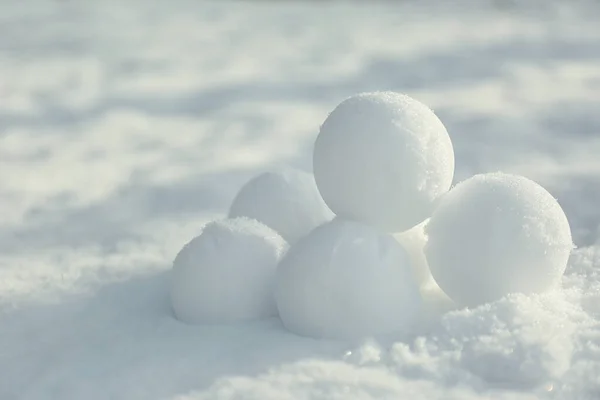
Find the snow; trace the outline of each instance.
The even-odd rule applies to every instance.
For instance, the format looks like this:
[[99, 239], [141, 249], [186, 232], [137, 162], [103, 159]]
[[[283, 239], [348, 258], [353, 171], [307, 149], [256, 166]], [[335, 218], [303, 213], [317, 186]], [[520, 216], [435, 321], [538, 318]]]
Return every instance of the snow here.
[[[489, 1], [344, 3], [340, 2], [284, 2], [230, 3], [177, 0], [167, 2], [115, 1], [90, 2], [30, 0], [0, 3], [0, 398], [24, 400], [145, 400], [255, 398], [263, 400], [318, 399], [337, 392], [368, 400], [385, 398], [595, 400], [600, 392], [600, 239], [598, 235], [600, 194], [600, 89], [600, 12], [597, 1], [514, 1], [495, 9]], [[287, 165], [310, 171], [313, 145], [320, 125], [344, 97], [378, 90], [402, 91], [433, 108], [451, 134], [456, 158], [455, 183], [476, 174], [501, 170], [534, 179], [558, 199], [569, 220], [575, 245], [559, 289], [540, 295], [515, 295], [477, 308], [455, 309], [432, 287], [423, 293], [431, 317], [416, 336], [358, 341], [317, 340], [290, 334], [277, 318], [227, 326], [188, 325], [175, 319], [169, 305], [169, 275], [176, 254], [208, 221], [224, 218], [236, 193], [252, 176]]]
[[429, 220], [429, 218], [409, 230], [392, 235], [399, 242], [408, 253], [410, 260], [410, 264], [413, 270], [415, 278], [420, 285], [427, 285], [432, 279], [432, 278], [424, 251], [424, 248], [427, 241], [427, 238], [425, 234], [425, 228]]
[[476, 175], [461, 182], [444, 197], [434, 212], [426, 228], [427, 241], [425, 253], [430, 270], [436, 282], [447, 295], [458, 304], [471, 306], [497, 300], [510, 293], [539, 293], [555, 287], [560, 284], [573, 244], [569, 223], [561, 207], [548, 191], [533, 181], [522, 176], [503, 173], [489, 173]]
[[415, 331], [422, 304], [420, 295], [407, 252], [389, 235], [380, 233], [375, 229], [365, 224], [336, 217], [333, 221], [317, 228], [291, 248], [281, 262], [277, 270], [275, 297], [281, 320], [286, 328], [297, 334], [317, 338], [340, 339], [353, 339], [376, 335], [400, 334]]
[[[442, 393], [427, 381], [405, 381], [391, 370], [384, 368], [375, 368], [367, 369], [337, 361], [324, 361], [309, 360], [282, 367], [261, 376], [253, 380], [246, 378], [225, 379], [219, 382], [209, 391], [205, 393], [180, 397], [179, 400], [238, 399], [258, 400], [263, 399], [309, 399], [314, 400], [377, 399], [390, 400], [416, 398], [413, 396], [422, 396], [427, 399], [466, 400], [477, 398], [463, 388], [452, 388]], [[494, 399], [519, 400], [535, 400], [534, 396], [518, 395], [500, 395], [493, 396]], [[332, 375], [327, 372], [333, 370], [337, 372]]]
[[325, 201], [336, 215], [367, 223], [388, 232], [398, 232], [408, 230], [429, 217], [437, 200], [451, 187], [454, 171], [454, 154], [451, 140], [442, 122], [426, 105], [404, 94], [392, 92], [374, 92], [355, 95], [345, 100], [334, 109], [322, 125], [314, 147], [313, 167], [318, 188]]
[[211, 222], [206, 225], [200, 234], [183, 247], [174, 260], [170, 288], [170, 298], [174, 313], [181, 321], [200, 324], [220, 324], [267, 318], [278, 314], [273, 294], [277, 265], [287, 250], [288, 244], [278, 233], [256, 220], [241, 217]]
[[300, 238], [305, 236], [316, 227], [333, 219], [333, 214], [324, 202], [318, 191], [313, 175], [304, 171], [290, 168], [282, 170], [267, 172], [261, 174], [253, 178], [242, 187], [236, 196], [229, 210], [229, 217], [236, 217], [243, 216], [255, 219], [274, 229], [290, 243], [294, 243]]

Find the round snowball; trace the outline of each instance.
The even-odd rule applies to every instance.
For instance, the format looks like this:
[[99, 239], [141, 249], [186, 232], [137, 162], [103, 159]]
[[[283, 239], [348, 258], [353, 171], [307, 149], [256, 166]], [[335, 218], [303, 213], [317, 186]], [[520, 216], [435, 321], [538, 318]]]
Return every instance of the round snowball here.
[[271, 229], [257, 221], [244, 218], [217, 221], [207, 224], [200, 235], [187, 244], [176, 256], [173, 266], [170, 292], [172, 307], [177, 318], [188, 323], [218, 324], [257, 319], [277, 315], [273, 294], [273, 290], [277, 265], [287, 248], [287, 244], [281, 236]]
[[530, 293], [542, 292], [558, 283], [565, 270], [573, 245], [569, 223], [560, 205], [543, 187], [524, 177], [501, 173], [477, 175], [460, 183], [445, 196], [433, 214], [426, 228], [428, 239], [425, 252], [431, 273], [442, 290], [457, 303], [464, 306], [473, 306], [493, 301], [513, 292]]
[[392, 236], [380, 233], [374, 229], [361, 223], [337, 218], [331, 222], [321, 225], [291, 248], [278, 267], [275, 294], [279, 314], [286, 328], [296, 334], [318, 338], [339, 339], [349, 339], [382, 334], [407, 332], [415, 327], [421, 307], [420, 294], [409, 263], [408, 255], [402, 247]]
[[316, 182], [325, 201], [334, 213], [343, 217], [360, 221], [390, 232], [404, 231], [420, 223], [430, 216], [437, 199], [451, 187], [454, 171], [454, 153], [450, 138], [443, 124], [427, 106], [403, 94], [391, 92], [376, 92], [356, 95], [344, 101], [336, 107], [323, 124], [314, 146], [313, 165]]
[[290, 243], [294, 243], [300, 238], [306, 235], [317, 226], [329, 221], [333, 218], [333, 214], [323, 200], [317, 188], [313, 174], [293, 169], [286, 169], [281, 171], [264, 173], [255, 177], [245, 184], [235, 198], [230, 208], [229, 217], [236, 217], [243, 216], [255, 219], [265, 224], [278, 232]]

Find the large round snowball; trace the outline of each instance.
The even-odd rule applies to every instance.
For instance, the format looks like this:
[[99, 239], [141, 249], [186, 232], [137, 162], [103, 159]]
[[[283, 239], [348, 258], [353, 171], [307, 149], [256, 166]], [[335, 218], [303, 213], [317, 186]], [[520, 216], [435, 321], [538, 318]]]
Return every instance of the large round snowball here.
[[238, 218], [213, 222], [206, 225], [201, 234], [186, 245], [176, 257], [173, 265], [171, 285], [171, 300], [173, 309], [178, 319], [190, 323], [227, 323], [273, 316], [277, 313], [273, 295], [273, 290], [277, 265], [287, 248], [287, 244], [281, 236], [271, 229], [257, 221], [244, 218]]
[[431, 273], [440, 287], [458, 304], [470, 306], [496, 300], [509, 293], [517, 292], [528, 293], [541, 292], [558, 283], [565, 269], [573, 245], [568, 221], [560, 205], [543, 187], [524, 177], [500, 173], [477, 175], [460, 183], [445, 196], [431, 218], [426, 228], [428, 239], [425, 251]]
[[420, 223], [430, 216], [437, 199], [451, 187], [454, 170], [454, 153], [450, 138], [443, 124], [427, 106], [403, 94], [391, 92], [377, 92], [356, 95], [344, 101], [336, 107], [323, 124], [314, 146], [313, 168], [318, 187], [325, 201], [337, 215], [369, 224], [389, 232], [404, 231]]
[[255, 177], [245, 184], [235, 198], [230, 208], [229, 217], [235, 217], [244, 216], [258, 220], [280, 233], [289, 243], [293, 243], [308, 233], [317, 226], [331, 220], [334, 216], [323, 200], [317, 188], [313, 174], [293, 169], [286, 169], [281, 171], [264, 173]]
[[372, 228], [361, 223], [336, 218], [331, 222], [317, 228], [291, 248], [278, 267], [275, 295], [280, 317], [288, 330], [300, 335], [319, 338], [340, 339], [357, 338], [372, 335], [405, 332], [413, 329], [421, 308], [420, 294], [410, 266], [408, 256], [403, 248], [392, 236], [380, 233]]

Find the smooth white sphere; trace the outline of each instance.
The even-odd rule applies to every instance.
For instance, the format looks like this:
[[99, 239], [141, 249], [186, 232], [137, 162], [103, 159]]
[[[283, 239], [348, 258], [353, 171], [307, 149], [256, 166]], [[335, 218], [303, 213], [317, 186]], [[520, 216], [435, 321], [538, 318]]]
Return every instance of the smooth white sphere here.
[[450, 138], [442, 122], [427, 106], [403, 94], [392, 92], [376, 92], [356, 95], [340, 103], [327, 118], [323, 124], [314, 146], [313, 167], [317, 186], [326, 203], [336, 215], [366, 223], [388, 232], [398, 232], [407, 230], [429, 217], [438, 198], [450, 189], [454, 172], [454, 153]]
[[173, 264], [170, 292], [172, 307], [177, 318], [188, 323], [218, 324], [257, 319], [276, 315], [277, 311], [273, 296], [276, 268], [282, 256], [287, 249], [287, 243], [279, 234], [258, 221], [245, 218], [219, 220], [207, 224], [200, 235], [188, 243], [177, 255]]
[[573, 245], [569, 223], [562, 209], [554, 197], [538, 184], [524, 177], [502, 173], [479, 174], [460, 183], [445, 196], [433, 214], [426, 228], [428, 239], [425, 250], [430, 270], [435, 280], [444, 292], [459, 305], [473, 306], [492, 301], [514, 292], [529, 293], [542, 292], [559, 283], [568, 261]]
[[371, 227], [358, 222], [336, 218], [331, 222], [317, 228], [307, 236], [291, 247], [278, 268], [275, 295], [280, 317], [288, 330], [303, 336], [333, 339], [348, 339], [376, 335], [411, 331], [417, 322], [422, 303], [418, 287], [413, 275], [407, 253], [392, 236], [380, 233]]
[[255, 177], [245, 184], [235, 198], [230, 208], [229, 218], [243, 216], [255, 219], [265, 224], [275, 230], [290, 243], [294, 243], [300, 238], [306, 235], [317, 226], [329, 221], [335, 216], [324, 202], [317, 188], [313, 174], [289, 168], [280, 171], [263, 173]]

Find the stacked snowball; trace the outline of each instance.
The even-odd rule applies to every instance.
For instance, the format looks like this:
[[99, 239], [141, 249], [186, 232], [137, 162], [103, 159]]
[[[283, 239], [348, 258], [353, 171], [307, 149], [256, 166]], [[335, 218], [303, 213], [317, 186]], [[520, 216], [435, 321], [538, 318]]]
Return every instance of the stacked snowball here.
[[287, 329], [302, 336], [339, 339], [413, 332], [423, 313], [422, 288], [434, 281], [458, 306], [474, 306], [499, 299], [512, 292], [530, 293], [546, 291], [559, 283], [573, 246], [568, 221], [559, 204], [544, 188], [524, 177], [500, 173], [476, 175], [451, 188], [454, 172], [454, 150], [444, 124], [427, 106], [405, 95], [392, 92], [360, 93], [340, 103], [324, 121], [314, 146], [312, 174], [291, 169], [262, 174], [249, 181], [235, 197], [227, 219], [211, 223], [179, 253], [174, 262], [171, 298], [176, 317], [191, 323], [224, 323], [263, 318], [278, 314]]

